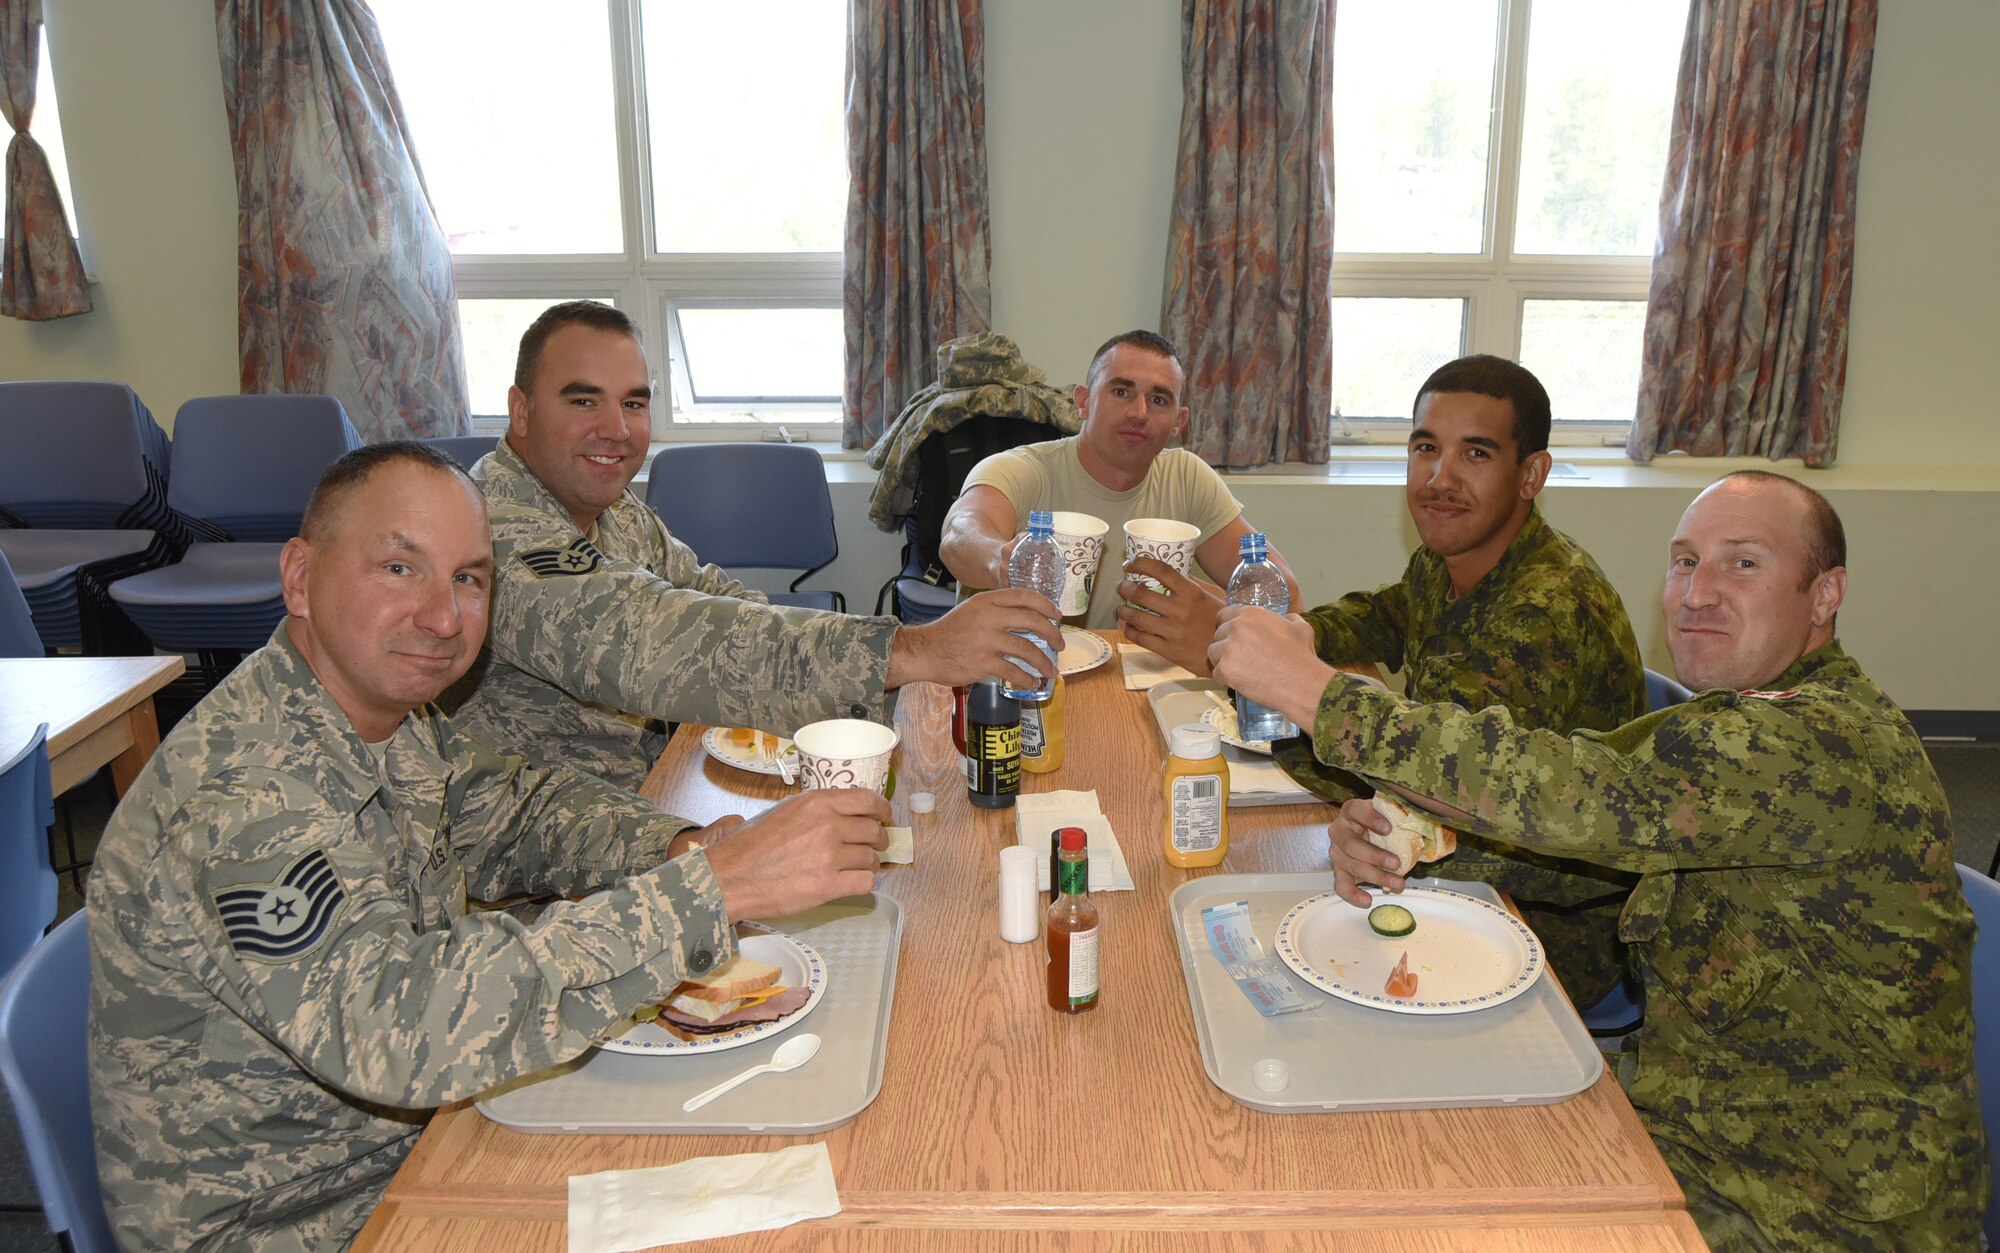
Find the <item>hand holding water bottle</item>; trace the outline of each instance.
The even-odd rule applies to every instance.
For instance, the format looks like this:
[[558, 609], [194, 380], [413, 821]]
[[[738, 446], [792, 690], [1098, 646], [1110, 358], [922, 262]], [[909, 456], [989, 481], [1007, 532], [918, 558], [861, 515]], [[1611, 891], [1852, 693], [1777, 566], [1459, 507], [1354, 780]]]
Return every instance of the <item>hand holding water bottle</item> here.
[[[1064, 575], [1064, 561], [1060, 547], [1053, 535], [1052, 511], [1035, 510], [1030, 513], [1028, 537], [1015, 546], [1009, 562], [1009, 586], [1034, 590], [1054, 602], [1061, 593]], [[1037, 687], [1024, 687], [1011, 683], [1003, 690], [1005, 695], [1016, 700], [1044, 700], [1053, 693], [1053, 679], [1045, 678]], [[1035, 645], [1054, 663], [1057, 655], [1041, 640], [1025, 633], [1017, 633]]]
[[[1250, 532], [1241, 538], [1239, 547], [1241, 559], [1228, 583], [1228, 604], [1265, 608], [1282, 617], [1290, 611], [1288, 586], [1282, 572], [1268, 559], [1266, 537], [1261, 532]], [[1244, 739], [1269, 741], [1297, 735], [1297, 728], [1281, 711], [1251, 700], [1238, 692], [1235, 697], [1239, 736]]]

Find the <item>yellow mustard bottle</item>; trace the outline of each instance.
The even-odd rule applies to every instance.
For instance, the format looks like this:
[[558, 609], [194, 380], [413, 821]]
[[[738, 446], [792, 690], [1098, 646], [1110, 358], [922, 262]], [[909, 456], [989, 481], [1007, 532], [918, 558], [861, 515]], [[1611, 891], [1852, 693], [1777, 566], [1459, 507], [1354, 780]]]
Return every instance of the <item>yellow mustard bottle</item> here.
[[1214, 866], [1224, 861], [1228, 848], [1227, 800], [1230, 786], [1227, 761], [1222, 757], [1219, 732], [1197, 723], [1173, 727], [1169, 736], [1170, 755], [1163, 768], [1164, 856], [1167, 862], [1181, 868]]
[[1049, 698], [1039, 702], [1021, 701], [1021, 770], [1033, 773], [1050, 773], [1063, 765], [1065, 747], [1064, 715], [1066, 682], [1058, 675]]

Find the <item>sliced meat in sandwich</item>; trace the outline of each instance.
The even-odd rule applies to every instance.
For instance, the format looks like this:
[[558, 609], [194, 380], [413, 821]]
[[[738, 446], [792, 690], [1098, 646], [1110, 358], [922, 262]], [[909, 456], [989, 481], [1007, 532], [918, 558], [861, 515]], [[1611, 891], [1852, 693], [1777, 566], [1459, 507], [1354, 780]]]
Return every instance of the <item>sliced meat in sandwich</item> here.
[[740, 955], [701, 976], [684, 981], [661, 1007], [661, 1017], [690, 1033], [703, 1034], [724, 1031], [752, 1023], [774, 1021], [802, 1009], [809, 996], [809, 988], [786, 988], [777, 983], [783, 973], [777, 966]]
[[1378, 791], [1371, 800], [1375, 809], [1392, 823], [1392, 829], [1386, 836], [1370, 831], [1366, 834], [1370, 842], [1399, 857], [1398, 875], [1407, 875], [1418, 862], [1434, 862], [1454, 852], [1457, 840], [1456, 833], [1429, 815], [1409, 808], [1392, 795]]

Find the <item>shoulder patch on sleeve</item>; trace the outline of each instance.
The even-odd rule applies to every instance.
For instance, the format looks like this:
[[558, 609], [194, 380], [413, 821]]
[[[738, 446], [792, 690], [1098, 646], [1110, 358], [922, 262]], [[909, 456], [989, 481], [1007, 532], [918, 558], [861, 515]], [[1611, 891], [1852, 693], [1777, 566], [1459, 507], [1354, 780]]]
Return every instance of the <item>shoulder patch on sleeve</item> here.
[[538, 549], [520, 552], [517, 557], [538, 578], [582, 575], [594, 571], [606, 558], [586, 537], [579, 536], [566, 547]]
[[218, 891], [212, 896], [234, 952], [246, 959], [272, 963], [292, 961], [310, 952], [324, 939], [346, 900], [338, 877], [324, 851], [315, 849], [291, 864], [275, 883], [246, 883]]

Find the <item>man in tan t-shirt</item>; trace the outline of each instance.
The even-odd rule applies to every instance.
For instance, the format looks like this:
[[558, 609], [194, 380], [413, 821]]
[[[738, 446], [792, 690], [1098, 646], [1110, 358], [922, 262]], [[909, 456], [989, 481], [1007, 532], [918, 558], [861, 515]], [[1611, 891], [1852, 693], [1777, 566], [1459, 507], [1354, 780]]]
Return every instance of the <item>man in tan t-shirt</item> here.
[[[1219, 588], [1237, 565], [1240, 537], [1255, 530], [1215, 470], [1185, 448], [1169, 448], [1187, 426], [1188, 409], [1180, 403], [1185, 376], [1173, 343], [1150, 331], [1135, 330], [1112, 338], [1095, 353], [1085, 383], [1074, 390], [1083, 425], [1076, 436], [1009, 449], [975, 466], [942, 528], [940, 553], [962, 588], [1006, 587], [1008, 562], [1031, 510], [1056, 509], [1085, 513], [1106, 521], [1105, 554], [1083, 625], [1124, 629], [1130, 638], [1201, 675], [1209, 670], [1206, 654], [1222, 599]], [[1166, 586], [1169, 594], [1156, 593], [1134, 580], [1119, 583], [1125, 521], [1143, 517], [1170, 518], [1199, 528], [1195, 562], [1214, 584], [1196, 582], [1147, 557], [1135, 560], [1129, 572], [1151, 576]], [[1284, 571], [1295, 608], [1301, 604], [1299, 588], [1282, 556], [1273, 547], [1269, 557]]]

